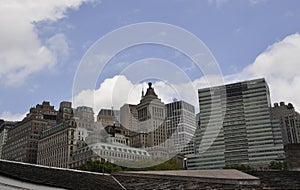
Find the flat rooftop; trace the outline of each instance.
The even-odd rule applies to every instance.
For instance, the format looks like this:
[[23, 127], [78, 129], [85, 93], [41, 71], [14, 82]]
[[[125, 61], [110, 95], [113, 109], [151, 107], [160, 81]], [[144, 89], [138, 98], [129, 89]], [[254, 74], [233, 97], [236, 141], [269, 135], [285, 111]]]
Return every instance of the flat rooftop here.
[[231, 184], [246, 185], [259, 185], [260, 183], [260, 179], [256, 177], [237, 170], [231, 169], [227, 169], [229, 170], [181, 170], [159, 171], [139, 171], [123, 172], [119, 174], [144, 177], [153, 177], [169, 179], [186, 180], [191, 181], [211, 183]]

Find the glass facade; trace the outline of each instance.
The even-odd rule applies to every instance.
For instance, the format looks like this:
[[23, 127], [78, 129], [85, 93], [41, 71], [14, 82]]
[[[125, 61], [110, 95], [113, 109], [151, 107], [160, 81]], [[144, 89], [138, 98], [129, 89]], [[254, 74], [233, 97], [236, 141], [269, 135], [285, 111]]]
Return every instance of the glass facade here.
[[272, 160], [282, 159], [284, 155], [283, 147], [281, 139], [281, 135], [279, 126], [272, 122], [270, 111], [271, 106], [269, 89], [264, 79], [257, 79], [248, 81], [226, 85], [226, 86], [201, 89], [198, 91], [199, 95], [200, 117], [200, 127], [196, 132], [195, 142], [196, 146], [196, 154], [188, 157], [188, 169], [195, 169], [223, 168], [227, 166], [241, 165], [242, 164], [256, 166], [266, 166]]

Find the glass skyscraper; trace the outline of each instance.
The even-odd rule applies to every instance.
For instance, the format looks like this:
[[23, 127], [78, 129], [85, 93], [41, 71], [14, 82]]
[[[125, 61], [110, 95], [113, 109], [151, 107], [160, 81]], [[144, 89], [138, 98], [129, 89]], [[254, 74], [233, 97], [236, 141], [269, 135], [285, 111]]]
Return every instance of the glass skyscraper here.
[[267, 166], [270, 161], [275, 160], [281, 160], [284, 156], [283, 145], [281, 140], [281, 132], [279, 126], [273, 124], [270, 111], [271, 107], [270, 96], [268, 85], [264, 79], [256, 79], [222, 86], [200, 89], [198, 92], [199, 96], [200, 116], [200, 127], [196, 132], [195, 141], [196, 153], [193, 155], [189, 155], [187, 163], [188, 169], [202, 169], [223, 168], [226, 166], [232, 166], [244, 164], [256, 167], [262, 167]]

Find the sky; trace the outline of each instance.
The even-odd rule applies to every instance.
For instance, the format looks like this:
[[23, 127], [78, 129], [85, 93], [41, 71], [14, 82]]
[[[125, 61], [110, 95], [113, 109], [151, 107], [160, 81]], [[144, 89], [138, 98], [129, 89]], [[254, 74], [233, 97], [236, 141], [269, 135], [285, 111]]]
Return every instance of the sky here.
[[[147, 88], [147, 82], [151, 81], [159, 97], [165, 102], [171, 102], [174, 98], [185, 100], [193, 104], [199, 110], [197, 103], [197, 89], [202, 88], [206, 85], [209, 77], [202, 69], [197, 68], [191, 59], [178, 50], [157, 44], [141, 44], [124, 49], [110, 59], [100, 52], [96, 64], [102, 60], [109, 60], [101, 72], [96, 70], [99, 74], [93, 87], [74, 92], [76, 78], [80, 72], [80, 66], [97, 46], [101, 40], [120, 28], [146, 22], [157, 23], [162, 23], [182, 29], [197, 37], [211, 54], [211, 58], [218, 67], [220, 73], [225, 83], [240, 81], [262, 77], [266, 78], [270, 88], [272, 102], [284, 101], [293, 103], [297, 110], [300, 111], [300, 100], [297, 94], [300, 90], [300, 0], [288, 0], [284, 1], [276, 0], [180, 0], [164, 1], [154, 0], [150, 1], [130, 0], [53, 0], [49, 1], [23, 0], [1, 0], [0, 6], [0, 118], [8, 120], [21, 120], [30, 108], [45, 101], [50, 101], [57, 109], [61, 101], [73, 101], [74, 106], [86, 105], [93, 107], [97, 113], [101, 108], [118, 108], [124, 103], [139, 103], [141, 90]], [[121, 43], [123, 39], [136, 38], [144, 34], [140, 33], [124, 33], [118, 38], [113, 38], [105, 47], [110, 48], [115, 44]], [[172, 36], [172, 32], [162, 32], [162, 36]], [[152, 70], [156, 64], [160, 64], [157, 73]], [[95, 69], [86, 67], [87, 71]], [[184, 42], [185, 38], [177, 37]], [[179, 78], [176, 72], [181, 73]]]

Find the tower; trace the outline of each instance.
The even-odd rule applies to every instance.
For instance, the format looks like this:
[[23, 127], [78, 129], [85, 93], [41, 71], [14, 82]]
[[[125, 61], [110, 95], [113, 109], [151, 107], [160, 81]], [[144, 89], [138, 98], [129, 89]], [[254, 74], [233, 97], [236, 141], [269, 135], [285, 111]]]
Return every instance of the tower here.
[[[282, 142], [277, 140], [281, 134], [278, 125], [273, 124], [270, 111], [271, 107], [269, 89], [267, 84], [264, 79], [257, 79], [227, 85], [201, 89], [198, 92], [199, 96], [200, 116], [200, 129], [196, 131], [195, 142], [198, 150], [203, 151], [188, 158], [188, 168], [193, 169], [222, 168], [228, 166], [232, 166], [244, 164], [256, 167], [263, 167], [268, 165], [272, 160], [279, 160], [283, 158], [284, 154]], [[200, 148], [206, 146], [206, 151]]]

